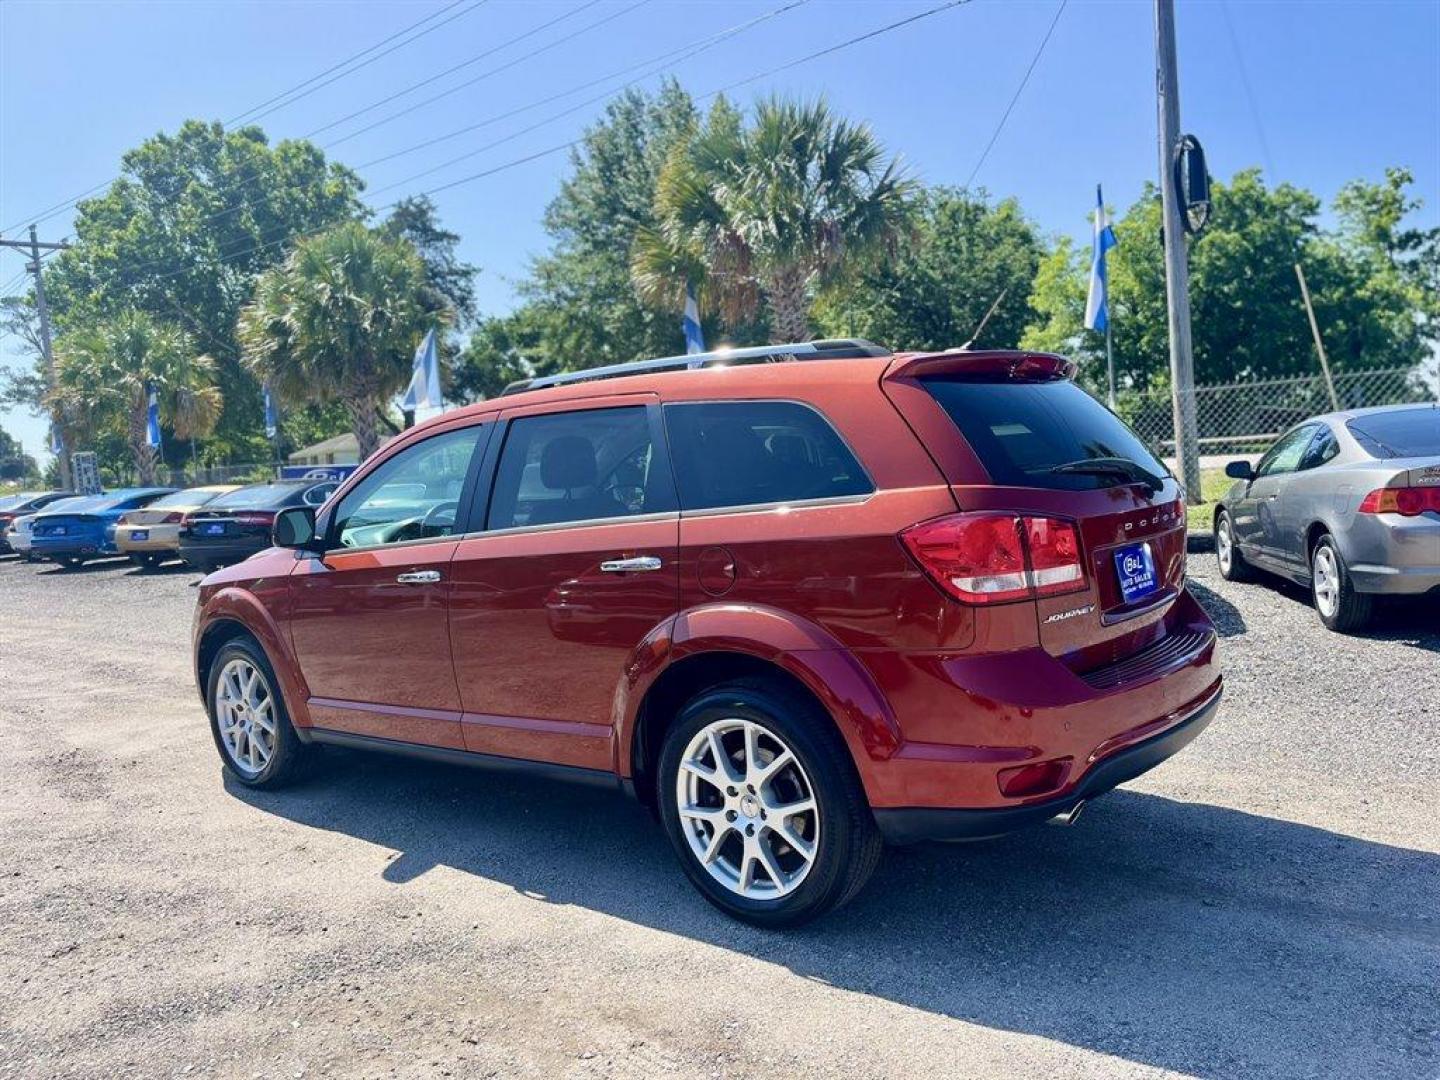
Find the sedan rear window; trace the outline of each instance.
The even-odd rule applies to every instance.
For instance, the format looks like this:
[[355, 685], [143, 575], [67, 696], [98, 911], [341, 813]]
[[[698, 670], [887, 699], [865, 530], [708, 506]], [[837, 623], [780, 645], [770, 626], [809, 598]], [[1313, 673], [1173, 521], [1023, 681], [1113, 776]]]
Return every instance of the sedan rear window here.
[[955, 423], [997, 485], [1076, 490], [1111, 486], [1136, 479], [1165, 477], [1169, 472], [1132, 430], [1073, 382], [999, 382], [949, 377], [922, 378], [921, 382]]
[[222, 495], [206, 504], [206, 509], [259, 509], [280, 507], [296, 496], [307, 487], [314, 486], [311, 482], [286, 484], [284, 483], [252, 485]]
[[1346, 427], [1372, 457], [1387, 458], [1440, 456], [1440, 407], [1426, 406], [1367, 415], [1349, 420]]

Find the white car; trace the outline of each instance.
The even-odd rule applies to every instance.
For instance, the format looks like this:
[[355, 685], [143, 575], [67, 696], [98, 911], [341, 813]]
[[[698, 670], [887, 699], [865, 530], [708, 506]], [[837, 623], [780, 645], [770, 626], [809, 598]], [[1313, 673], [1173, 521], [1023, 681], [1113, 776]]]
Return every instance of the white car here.
[[[36, 514], [30, 514], [13, 519], [4, 536], [11, 550], [23, 561], [32, 561], [31, 527]], [[88, 496], [72, 496], [52, 502], [44, 508], [44, 512], [61, 511], [68, 506], [85, 500]]]

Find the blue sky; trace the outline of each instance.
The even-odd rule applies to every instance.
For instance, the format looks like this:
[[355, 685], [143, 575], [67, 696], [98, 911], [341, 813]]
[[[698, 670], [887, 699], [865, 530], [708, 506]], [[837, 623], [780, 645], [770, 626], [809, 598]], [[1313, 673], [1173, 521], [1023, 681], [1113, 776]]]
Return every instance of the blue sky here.
[[[82, 0], [6, 0], [0, 4], [0, 227], [7, 227], [113, 177], [123, 150], [190, 117], [227, 120], [423, 18], [451, 2], [204, 2], [99, 3]], [[1214, 176], [1266, 163], [1227, 29], [1226, 10], [1245, 63], [1274, 173], [1329, 198], [1351, 177], [1379, 178], [1388, 164], [1411, 167], [1427, 205], [1419, 220], [1440, 223], [1440, 1], [1288, 2], [1181, 0], [1178, 10], [1182, 124], [1205, 142]], [[259, 121], [274, 139], [299, 136], [569, 12], [556, 24], [366, 116], [315, 136], [338, 159], [354, 166], [643, 62], [782, 6], [781, 0], [491, 0], [463, 0], [443, 27]], [[1108, 203], [1124, 208], [1156, 172], [1152, 15], [1149, 2], [1070, 0], [1020, 100], [975, 181], [997, 195], [1014, 195], [1045, 231], [1087, 237], [1094, 183], [1103, 181]], [[927, 182], [962, 184], [971, 173], [1057, 10], [1058, 0], [976, 0], [863, 44], [752, 83], [734, 95], [742, 104], [768, 91], [827, 96], [840, 112], [869, 121], [883, 141]], [[479, 296], [484, 313], [508, 311], [528, 260], [547, 245], [539, 220], [566, 167], [566, 155], [556, 153], [436, 195], [445, 223], [463, 235], [463, 256], [483, 267]], [[687, 60], [675, 73], [698, 96], [937, 4], [940, 0], [811, 0]], [[494, 141], [625, 82], [618, 78], [431, 148], [362, 170], [373, 191]], [[375, 196], [383, 203], [567, 142], [601, 112], [599, 101], [455, 165]], [[578, 30], [580, 34], [537, 57], [351, 139], [349, 132]], [[44, 450], [43, 421], [12, 412], [0, 421], [34, 455]], [[19, 255], [0, 254], [0, 286], [21, 272]], [[66, 236], [71, 220], [64, 214], [42, 224], [42, 238]], [[17, 363], [14, 339], [0, 341], [4, 362]]]

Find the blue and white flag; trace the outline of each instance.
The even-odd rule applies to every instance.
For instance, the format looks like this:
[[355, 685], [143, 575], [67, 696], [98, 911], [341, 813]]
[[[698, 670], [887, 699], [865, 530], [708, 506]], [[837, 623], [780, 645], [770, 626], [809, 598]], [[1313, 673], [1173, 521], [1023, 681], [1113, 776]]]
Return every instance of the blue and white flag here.
[[161, 446], [161, 435], [158, 396], [153, 385], [148, 386], [148, 398], [146, 440], [147, 445], [158, 450]]
[[412, 377], [401, 405], [404, 410], [413, 412], [423, 407], [442, 407], [438, 354], [435, 331], [429, 330], [414, 356]]
[[1106, 251], [1115, 246], [1117, 242], [1106, 212], [1100, 186], [1097, 184], [1097, 204], [1094, 221], [1094, 232], [1091, 274], [1084, 323], [1086, 328], [1104, 331], [1108, 328], [1108, 284], [1106, 262]]
[[705, 347], [696, 298], [692, 287], [687, 282], [684, 313], [682, 323], [687, 355], [699, 354], [705, 352]]
[[267, 381], [262, 387], [264, 415], [264, 428], [266, 437], [273, 440], [277, 436], [278, 426], [278, 416], [273, 395]]

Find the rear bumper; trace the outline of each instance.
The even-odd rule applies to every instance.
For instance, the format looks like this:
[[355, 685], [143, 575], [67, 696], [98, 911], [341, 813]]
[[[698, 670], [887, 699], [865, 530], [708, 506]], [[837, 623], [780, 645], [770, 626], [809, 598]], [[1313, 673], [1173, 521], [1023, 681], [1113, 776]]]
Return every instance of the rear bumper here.
[[1395, 514], [1356, 515], [1341, 542], [1351, 579], [1358, 591], [1392, 595], [1417, 595], [1440, 587], [1440, 515], [1429, 513], [1410, 517]]
[[92, 535], [60, 538], [32, 538], [31, 555], [42, 559], [53, 559], [75, 557], [97, 557], [117, 554], [113, 544], [107, 543], [104, 537]]
[[[115, 545], [121, 551], [143, 553], [166, 552], [174, 553], [178, 550], [179, 540], [178, 535], [179, 525], [170, 524], [150, 526], [118, 526], [115, 532]], [[133, 539], [136, 531], [148, 534], [144, 540]]]
[[243, 561], [270, 546], [269, 541], [230, 541], [222, 543], [202, 542], [198, 543], [183, 538], [178, 541], [179, 555], [184, 562], [194, 567], [210, 565], [229, 565]]
[[1180, 751], [1197, 737], [1216, 716], [1223, 691], [1218, 685], [1211, 696], [1186, 716], [1156, 735], [1113, 752], [1090, 767], [1073, 788], [1062, 795], [1009, 807], [986, 809], [966, 809], [929, 807], [876, 809], [873, 815], [887, 842], [904, 844], [925, 840], [972, 840], [1001, 835], [1055, 817], [1146, 772]]

